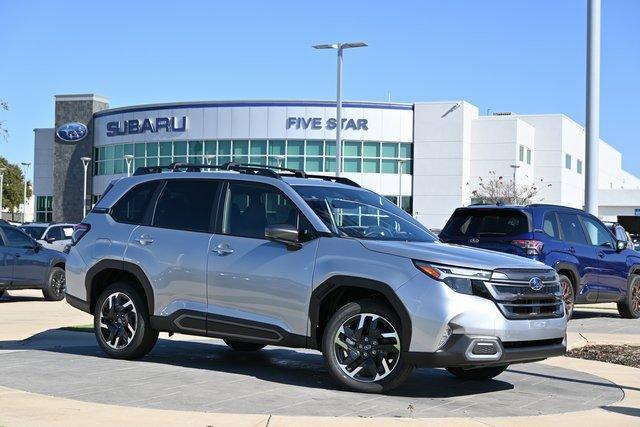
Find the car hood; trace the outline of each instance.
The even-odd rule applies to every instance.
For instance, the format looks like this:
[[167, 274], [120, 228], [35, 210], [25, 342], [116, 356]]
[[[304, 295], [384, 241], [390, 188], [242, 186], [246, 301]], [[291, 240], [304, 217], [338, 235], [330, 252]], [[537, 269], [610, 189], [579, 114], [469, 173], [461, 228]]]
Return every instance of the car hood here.
[[489, 270], [514, 268], [523, 269], [550, 269], [544, 264], [527, 258], [486, 250], [457, 245], [447, 244], [439, 242], [414, 242], [380, 241], [360, 240], [363, 246], [372, 251], [439, 264]]

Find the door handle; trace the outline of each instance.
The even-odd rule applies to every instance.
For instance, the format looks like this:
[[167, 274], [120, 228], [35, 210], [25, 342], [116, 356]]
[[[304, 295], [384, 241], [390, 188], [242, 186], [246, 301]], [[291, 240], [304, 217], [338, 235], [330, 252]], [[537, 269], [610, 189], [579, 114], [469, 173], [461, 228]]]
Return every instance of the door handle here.
[[231, 254], [235, 251], [227, 244], [220, 244], [218, 245], [212, 249], [212, 253], [213, 252], [217, 253], [217, 255], [222, 256]]
[[568, 251], [573, 254], [573, 253], [577, 252], [576, 251], [574, 247], [570, 247], [569, 246]]
[[145, 234], [137, 238], [135, 241], [142, 246], [145, 246], [154, 242], [154, 239], [149, 236]]
[[603, 251], [599, 251], [598, 254], [598, 255], [600, 258], [604, 258], [605, 257], [605, 253]]

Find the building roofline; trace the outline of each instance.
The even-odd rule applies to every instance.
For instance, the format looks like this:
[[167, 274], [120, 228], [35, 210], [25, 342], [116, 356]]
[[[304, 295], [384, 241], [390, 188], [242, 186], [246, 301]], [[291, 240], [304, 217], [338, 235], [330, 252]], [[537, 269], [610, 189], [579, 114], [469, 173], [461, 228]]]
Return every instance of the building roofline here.
[[[117, 114], [165, 109], [204, 108], [229, 107], [276, 107], [280, 106], [303, 107], [324, 107], [335, 108], [336, 102], [324, 100], [225, 100], [223, 101], [194, 101], [147, 104], [137, 105], [103, 110], [94, 114], [94, 117], [102, 117]], [[350, 108], [370, 108], [404, 110], [413, 110], [414, 103], [397, 103], [366, 101], [343, 101], [343, 107]]]
[[96, 94], [89, 93], [87, 94], [60, 94], [54, 96], [56, 101], [97, 101], [106, 103], [110, 102], [108, 98], [104, 96]]

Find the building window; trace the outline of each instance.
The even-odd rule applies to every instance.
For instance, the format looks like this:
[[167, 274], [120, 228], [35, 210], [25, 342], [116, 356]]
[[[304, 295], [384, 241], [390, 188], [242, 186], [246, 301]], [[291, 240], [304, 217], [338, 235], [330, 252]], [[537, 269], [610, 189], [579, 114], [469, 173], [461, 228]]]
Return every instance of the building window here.
[[572, 159], [570, 154], [565, 154], [565, 168], [571, 170], [572, 166]]
[[519, 145], [519, 161], [524, 162], [524, 153], [525, 147], [523, 145]]
[[53, 220], [52, 216], [53, 212], [52, 207], [52, 196], [36, 196], [36, 222], [52, 222]]
[[[411, 215], [412, 213], [412, 197], [410, 196], [402, 196], [402, 208], [403, 210]], [[397, 206], [398, 196], [392, 196], [388, 195], [383, 197], [387, 198], [390, 202], [391, 202]]]
[[526, 163], [530, 165], [531, 165], [532, 157], [532, 150], [529, 148], [527, 148], [526, 153]]
[[[309, 172], [335, 172], [335, 141], [315, 140], [275, 140], [258, 139], [254, 140], [163, 141], [159, 142], [117, 144], [95, 148], [94, 153], [95, 158], [94, 175], [123, 174], [127, 172], [126, 162], [123, 156], [132, 154], [134, 158], [131, 171], [144, 166], [165, 166], [175, 162], [222, 164], [229, 162], [260, 164], [303, 169]], [[412, 143], [360, 141], [343, 141], [343, 171], [354, 173], [379, 173], [398, 174], [398, 161], [402, 161], [402, 174], [412, 174]]]
[[577, 172], [578, 174], [582, 174], [583, 169], [583, 165], [582, 160], [577, 159], [576, 168], [577, 166]]

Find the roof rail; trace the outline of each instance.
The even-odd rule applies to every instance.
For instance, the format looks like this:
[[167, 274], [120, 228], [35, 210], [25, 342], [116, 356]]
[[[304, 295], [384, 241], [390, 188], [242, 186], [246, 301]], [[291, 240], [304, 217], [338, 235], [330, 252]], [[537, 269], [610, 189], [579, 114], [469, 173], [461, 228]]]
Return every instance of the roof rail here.
[[[221, 165], [198, 164], [184, 163], [172, 163], [168, 165], [158, 166], [150, 166], [138, 167], [132, 176], [137, 176], [149, 174], [160, 173], [164, 171], [177, 172], [183, 171], [188, 172], [201, 172], [203, 169], [208, 170], [212, 169], [234, 171], [245, 174], [250, 174], [270, 177], [282, 180], [282, 176], [291, 176], [299, 178], [311, 178], [320, 179], [356, 187], [360, 187], [360, 185], [348, 178], [322, 175], [312, 175], [300, 170], [276, 166], [245, 163], [228, 162]], [[286, 172], [284, 174], [277, 172]]]

